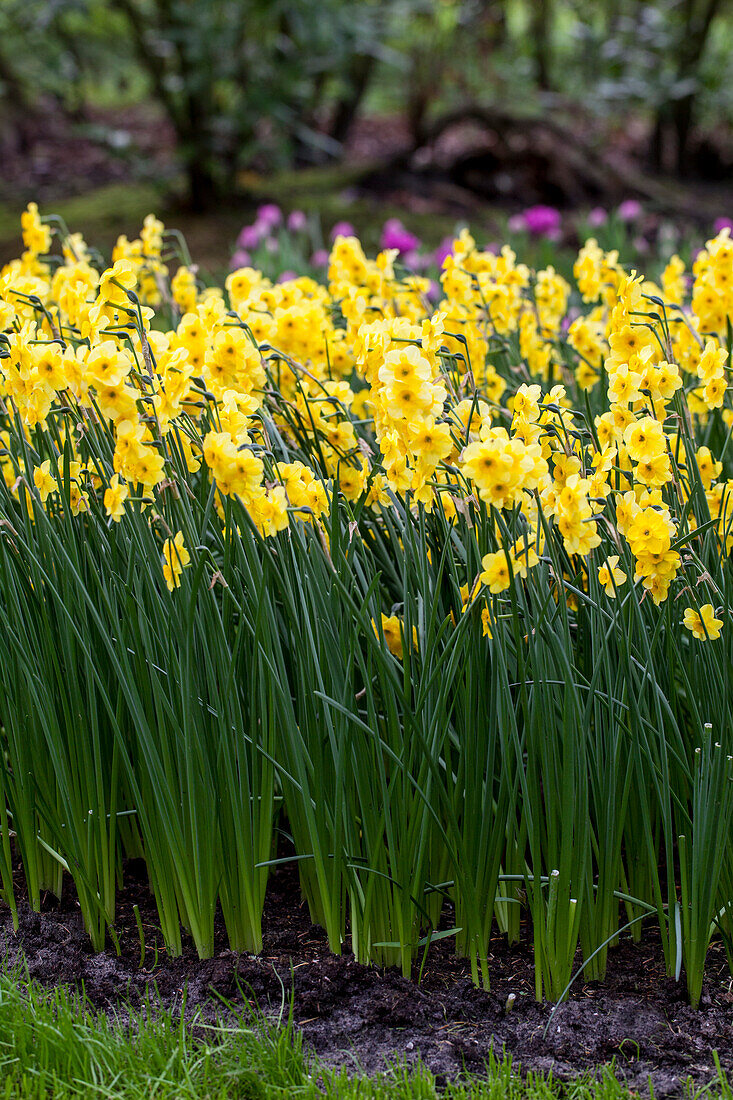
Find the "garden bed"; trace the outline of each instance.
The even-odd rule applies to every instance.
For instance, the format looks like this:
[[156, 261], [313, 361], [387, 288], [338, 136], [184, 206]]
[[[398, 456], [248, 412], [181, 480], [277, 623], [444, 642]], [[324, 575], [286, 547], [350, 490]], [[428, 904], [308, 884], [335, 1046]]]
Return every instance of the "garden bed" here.
[[[630, 1087], [645, 1091], [650, 1075], [656, 1097], [676, 1095], [688, 1076], [703, 1085], [715, 1075], [713, 1052], [718, 1049], [723, 1070], [733, 1071], [733, 996], [722, 949], [712, 945], [700, 1011], [694, 1012], [686, 1002], [684, 984], [667, 979], [658, 938], [650, 929], [638, 946], [627, 935], [610, 955], [607, 979], [603, 984], [577, 981], [568, 1001], [557, 1009], [546, 1038], [542, 1035], [554, 1006], [534, 1002], [534, 959], [526, 943], [510, 948], [497, 934], [490, 951], [491, 992], [474, 988], [467, 964], [453, 955], [449, 939], [431, 945], [419, 985], [396, 972], [356, 964], [347, 946], [340, 958], [330, 954], [323, 931], [312, 925], [299, 896], [296, 872], [287, 867], [278, 869], [270, 883], [264, 913], [264, 950], [259, 957], [229, 951], [220, 917], [214, 958], [200, 962], [189, 942], [178, 960], [165, 955], [142, 865], [127, 866], [126, 886], [119, 896], [119, 957], [110, 947], [102, 954], [93, 953], [71, 890], [65, 891], [60, 903], [49, 896], [40, 915], [31, 912], [21, 900], [19, 933], [14, 937], [8, 911], [0, 913], [0, 947], [9, 961], [24, 955], [31, 977], [49, 987], [65, 982], [83, 991], [94, 1005], [124, 1018], [128, 1004], [137, 1009], [147, 996], [173, 1010], [185, 1000], [187, 1013], [213, 1019], [222, 1011], [221, 997], [237, 1006], [245, 997], [265, 1011], [279, 1013], [293, 991], [294, 1018], [308, 1044], [325, 1064], [350, 1066], [378, 1074], [390, 1060], [421, 1061], [441, 1081], [457, 1077], [463, 1069], [479, 1074], [492, 1046], [498, 1056], [504, 1050], [525, 1070], [550, 1071], [564, 1079], [614, 1060], [616, 1073]], [[140, 941], [133, 906], [138, 905], [145, 937], [145, 961], [140, 967]], [[506, 1013], [507, 998], [514, 993], [514, 1009]]]
[[[418, 246], [399, 222], [374, 261], [343, 225], [327, 258], [328, 280], [255, 271], [241, 254], [223, 289], [203, 284], [180, 236], [149, 215], [136, 242], [120, 236], [111, 268], [98, 273], [83, 239], [31, 204], [23, 216], [23, 258], [6, 269], [0, 356], [0, 898], [9, 905], [4, 944], [46, 986], [69, 980], [137, 1031], [148, 997], [160, 1029], [185, 1007], [189, 1029], [216, 1023], [223, 999], [284, 1014], [290, 1000], [303, 1037], [324, 1060], [374, 1073], [390, 1058], [420, 1060], [444, 1080], [505, 1050], [526, 1068], [568, 1077], [615, 1060], [634, 1089], [653, 1075], [657, 1096], [714, 1076], [718, 1048], [729, 1051], [733, 961], [733, 572], [733, 394], [730, 387], [732, 242], [725, 224], [687, 270], [674, 254], [655, 283], [630, 273], [592, 237], [574, 261], [572, 285], [551, 265], [532, 272], [510, 249], [480, 251], [467, 230], [450, 243], [438, 284], [398, 263]], [[257, 212], [268, 242], [283, 213], [270, 203]], [[14, 966], [4, 978], [19, 998], [27, 992]], [[525, 213], [547, 224], [559, 212], [537, 207]], [[306, 234], [304, 213], [287, 228]]]

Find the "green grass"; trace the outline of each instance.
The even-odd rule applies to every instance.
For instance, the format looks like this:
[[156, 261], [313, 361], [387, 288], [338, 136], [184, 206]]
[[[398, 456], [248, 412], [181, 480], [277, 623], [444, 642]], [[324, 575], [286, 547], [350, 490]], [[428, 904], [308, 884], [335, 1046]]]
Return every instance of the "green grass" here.
[[[211, 1026], [195, 1020], [184, 1023], [179, 1015], [152, 1005], [131, 1014], [126, 1022], [101, 1014], [87, 1001], [63, 987], [47, 990], [31, 980], [21, 968], [0, 976], [0, 1097], [36, 1100], [43, 1098], [120, 1098], [156, 1097], [160, 1100], [212, 1100], [228, 1098], [332, 1098], [342, 1100], [430, 1100], [441, 1096], [449, 1100], [624, 1100], [633, 1096], [606, 1066], [595, 1081], [587, 1075], [565, 1083], [543, 1074], [520, 1075], [512, 1066], [510, 1058], [488, 1058], [485, 1077], [466, 1077], [441, 1088], [427, 1068], [392, 1064], [381, 1076], [371, 1078], [325, 1067], [304, 1049], [301, 1036], [284, 1010], [281, 1021], [268, 1021], [245, 1010], [241, 1015], [224, 1014]], [[686, 1096], [729, 1100], [733, 1094], [720, 1070], [717, 1079], [703, 1090], [686, 1084]]]
[[[74, 232], [83, 226], [87, 238], [97, 244], [97, 235], [111, 238], [124, 230], [120, 225], [130, 223], [136, 227], [148, 212], [160, 207], [163, 200], [163, 189], [149, 183], [137, 182], [110, 184], [85, 192], [74, 197], [54, 202], [53, 208], [67, 223]], [[34, 198], [31, 193], [13, 202], [0, 203], [0, 242], [4, 254], [12, 243], [13, 255], [17, 255], [20, 241], [20, 214], [26, 203]]]

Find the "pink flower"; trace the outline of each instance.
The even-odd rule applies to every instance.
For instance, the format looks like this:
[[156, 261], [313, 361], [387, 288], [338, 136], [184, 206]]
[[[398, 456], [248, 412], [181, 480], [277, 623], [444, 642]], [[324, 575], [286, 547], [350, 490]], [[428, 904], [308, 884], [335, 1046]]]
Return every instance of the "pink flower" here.
[[381, 249], [397, 249], [399, 253], [410, 253], [415, 251], [419, 248], [421, 243], [419, 239], [405, 228], [399, 219], [393, 218], [387, 221], [383, 228], [381, 239]]
[[617, 210], [617, 215], [620, 220], [624, 222], [632, 222], [638, 220], [643, 211], [642, 205], [638, 200], [632, 199], [628, 199], [621, 203]]
[[318, 249], [313, 254], [310, 261], [311, 265], [317, 268], [326, 267], [329, 262], [329, 252], [325, 249]]
[[592, 228], [598, 228], [606, 224], [608, 217], [607, 211], [601, 207], [594, 207], [589, 213], [587, 217], [588, 225]]
[[725, 217], [719, 217], [714, 223], [714, 231], [717, 236], [723, 229], [728, 228], [733, 231], [733, 219]]
[[330, 237], [333, 242], [337, 236], [350, 237], [356, 236], [356, 230], [351, 223], [344, 221], [339, 221], [332, 227]]
[[237, 243], [239, 247], [250, 250], [258, 247], [263, 235], [262, 229], [258, 224], [245, 226], [240, 232]]
[[561, 225], [561, 216], [559, 211], [552, 207], [541, 205], [536, 205], [527, 209], [523, 213], [524, 224], [531, 235], [538, 237], [547, 237], [554, 240], [559, 236]]
[[515, 233], [524, 232], [528, 229], [525, 219], [524, 214], [519, 213], [511, 216], [508, 220], [507, 224], [507, 228], [510, 233]]
[[231, 257], [230, 266], [232, 270], [234, 270], [245, 267], [251, 266], [251, 257], [248, 251], [241, 248], [238, 248]]
[[277, 281], [278, 283], [282, 283], [293, 280], [298, 278], [297, 273], [293, 271], [287, 270], [284, 271], [278, 276]]
[[307, 224], [307, 218], [305, 213], [300, 210], [294, 210], [288, 215], [287, 222], [287, 227], [289, 231], [295, 233], [300, 232], [306, 228]]
[[275, 203], [268, 203], [259, 207], [257, 211], [257, 221], [268, 229], [276, 227], [280, 225], [283, 217], [280, 209]]

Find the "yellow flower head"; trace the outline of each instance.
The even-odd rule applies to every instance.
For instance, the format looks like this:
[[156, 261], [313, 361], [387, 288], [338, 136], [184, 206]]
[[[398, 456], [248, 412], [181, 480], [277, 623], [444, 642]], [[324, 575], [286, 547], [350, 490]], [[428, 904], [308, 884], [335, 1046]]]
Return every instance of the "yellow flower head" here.
[[111, 478], [109, 488], [105, 491], [104, 502], [105, 508], [107, 513], [115, 522], [119, 522], [124, 513], [125, 505], [129, 492], [127, 485], [120, 481], [119, 475], [116, 474]]
[[604, 586], [607, 594], [610, 598], [615, 598], [617, 588], [624, 584], [627, 579], [627, 575], [618, 567], [619, 555], [613, 555], [608, 557], [606, 563], [598, 569], [598, 579], [600, 584]]
[[489, 553], [482, 558], [483, 571], [480, 575], [480, 582], [489, 587], [491, 594], [497, 594], [507, 589], [510, 584], [510, 570], [506, 551], [502, 549], [494, 553]]
[[180, 585], [180, 578], [183, 570], [190, 562], [190, 556], [183, 544], [183, 533], [179, 531], [173, 539], [169, 538], [165, 541], [163, 549], [163, 570], [168, 589], [172, 591]]
[[55, 492], [58, 487], [57, 481], [50, 473], [50, 460], [45, 460], [34, 472], [34, 483], [39, 493], [42, 502], [45, 503], [49, 494]]
[[45, 253], [49, 251], [51, 240], [51, 230], [49, 226], [42, 224], [36, 203], [31, 202], [21, 217], [21, 223], [23, 240], [26, 247], [33, 254]]
[[[386, 616], [383, 612], [381, 615], [381, 623], [382, 633], [388, 648], [392, 654], [400, 660], [402, 660], [403, 654], [403, 644], [402, 623], [397, 615]], [[376, 634], [379, 638], [379, 632], [375, 623], [372, 619], [372, 624]]]
[[702, 606], [699, 611], [689, 606], [684, 613], [683, 625], [689, 629], [698, 640], [716, 640], [720, 635], [724, 620], [716, 619], [712, 605], [708, 603]]

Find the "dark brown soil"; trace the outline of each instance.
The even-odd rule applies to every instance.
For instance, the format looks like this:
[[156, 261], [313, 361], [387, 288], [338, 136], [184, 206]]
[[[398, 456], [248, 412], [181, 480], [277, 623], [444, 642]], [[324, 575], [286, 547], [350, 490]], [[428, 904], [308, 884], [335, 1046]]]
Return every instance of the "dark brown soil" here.
[[[33, 979], [50, 986], [65, 982], [81, 988], [98, 1008], [125, 1013], [126, 1004], [139, 1005], [148, 993], [177, 1008], [186, 988], [188, 1012], [197, 1008], [212, 1016], [223, 1011], [217, 995], [236, 1005], [247, 999], [266, 1011], [278, 1011], [293, 989], [295, 1019], [309, 1045], [327, 1064], [357, 1066], [369, 1073], [381, 1071], [387, 1060], [423, 1061], [442, 1081], [466, 1070], [480, 1073], [490, 1050], [509, 1053], [524, 1069], [545, 1070], [563, 1079], [613, 1061], [628, 1084], [646, 1092], [649, 1074], [657, 1097], [675, 1095], [689, 1075], [702, 1084], [714, 1076], [713, 1050], [718, 1050], [724, 1070], [733, 1072], [733, 996], [722, 950], [712, 947], [701, 1010], [694, 1012], [686, 1003], [684, 985], [666, 979], [658, 937], [648, 929], [640, 946], [625, 940], [610, 954], [608, 978], [604, 984], [577, 982], [570, 1000], [558, 1009], [546, 1039], [542, 1036], [552, 1008], [534, 1001], [532, 954], [527, 946], [508, 948], [504, 939], [496, 937], [489, 962], [492, 985], [490, 994], [474, 988], [465, 963], [455, 958], [447, 940], [432, 945], [421, 983], [405, 980], [398, 973], [360, 966], [346, 950], [340, 958], [329, 953], [323, 931], [311, 925], [305, 908], [298, 900], [297, 873], [281, 867], [272, 879], [265, 910], [263, 952], [259, 957], [235, 954], [227, 948], [222, 924], [218, 923], [215, 958], [200, 962], [189, 944], [180, 959], [167, 958], [156, 930], [156, 915], [141, 869], [130, 865], [120, 899], [117, 925], [122, 953], [93, 954], [70, 890], [59, 903], [50, 898], [39, 916], [22, 903], [20, 929], [15, 937], [7, 910], [0, 911], [0, 952], [11, 960], [22, 951]], [[139, 904], [146, 940], [145, 965], [140, 969], [140, 944], [132, 907]], [[512, 1012], [505, 1012], [510, 993], [516, 997]]]
[[37, 115], [23, 118], [22, 131], [16, 131], [11, 127], [0, 128], [0, 152], [3, 168], [0, 184], [0, 200], [23, 205], [31, 200], [44, 204], [71, 197], [107, 184], [126, 181], [131, 178], [168, 179], [173, 173], [174, 139], [169, 127], [156, 110], [145, 104], [119, 110], [87, 109], [82, 117], [72, 120], [52, 102], [40, 104]]

